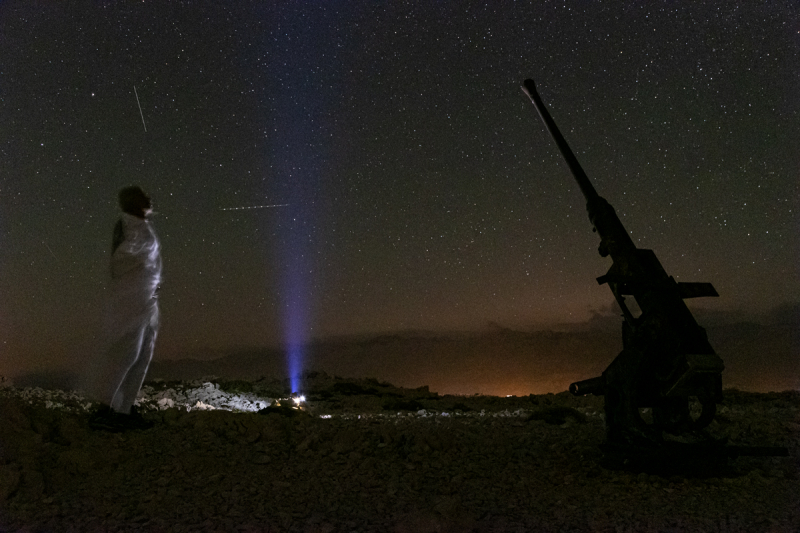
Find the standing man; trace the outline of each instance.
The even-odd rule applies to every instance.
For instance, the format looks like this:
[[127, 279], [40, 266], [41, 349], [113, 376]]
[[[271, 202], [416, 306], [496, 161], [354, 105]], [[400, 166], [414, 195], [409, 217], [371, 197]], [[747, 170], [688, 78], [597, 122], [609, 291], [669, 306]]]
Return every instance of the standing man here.
[[92, 427], [114, 431], [151, 427], [137, 412], [131, 413], [132, 407], [145, 378], [152, 357], [159, 324], [159, 312], [157, 298], [161, 277], [162, 264], [159, 241], [148, 218], [152, 211], [151, 199], [139, 186], [129, 186], [119, 192], [119, 202], [122, 212], [114, 230], [112, 245], [110, 299], [106, 320], [111, 344], [103, 362], [104, 367], [98, 389], [101, 401], [105, 404], [91, 418]]

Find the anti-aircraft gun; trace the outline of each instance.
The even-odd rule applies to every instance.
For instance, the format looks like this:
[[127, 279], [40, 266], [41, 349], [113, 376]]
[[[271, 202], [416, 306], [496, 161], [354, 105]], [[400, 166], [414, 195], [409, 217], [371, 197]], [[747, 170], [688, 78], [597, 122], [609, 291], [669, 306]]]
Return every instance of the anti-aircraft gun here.
[[[598, 283], [608, 285], [623, 313], [622, 333], [623, 349], [601, 376], [570, 384], [569, 391], [575, 395], [605, 395], [607, 449], [656, 448], [663, 445], [663, 432], [678, 435], [695, 434], [714, 419], [717, 403], [722, 400], [722, 372], [725, 366], [708, 341], [705, 330], [700, 327], [684, 302], [686, 298], [719, 296], [712, 284], [677, 282], [667, 274], [652, 250], [637, 248], [611, 205], [597, 193], [543, 103], [532, 79], [524, 82], [523, 91], [529, 96], [567, 163], [585, 198], [589, 218], [600, 239], [599, 252], [602, 257], [610, 256], [614, 263], [606, 274], [597, 278]], [[652, 424], [645, 423], [639, 408], [651, 408]], [[699, 415], [693, 416], [690, 409], [690, 398], [700, 403]], [[632, 311], [626, 303], [627, 296], [634, 299], [641, 313]]]
[[[677, 282], [667, 274], [652, 250], [637, 248], [611, 205], [597, 193], [543, 103], [532, 79], [524, 80], [523, 90], [531, 100], [566, 161], [586, 200], [588, 215], [594, 231], [600, 236], [599, 254], [603, 257], [611, 256], [613, 264], [606, 274], [597, 278], [599, 284], [608, 284], [623, 313], [622, 331], [623, 349], [600, 376], [570, 384], [569, 389], [573, 395], [605, 395], [606, 442], [603, 446], [607, 459], [624, 467], [649, 468], [654, 463], [670, 463], [674, 466], [695, 468], [724, 463], [727, 458], [741, 456], [788, 456], [788, 448], [768, 446], [727, 446], [725, 439], [715, 440], [701, 432], [714, 420], [717, 405], [722, 399], [722, 380], [723, 362], [710, 345], [705, 330], [699, 326], [683, 300], [696, 297], [717, 297], [718, 293], [710, 283]], [[626, 297], [633, 297], [641, 313], [633, 313], [626, 303]], [[651, 408], [652, 423], [646, 423], [639, 412], [643, 408]], [[680, 438], [699, 435], [700, 439], [664, 440], [664, 432]], [[694, 417], [689, 405], [692, 398], [702, 407]]]

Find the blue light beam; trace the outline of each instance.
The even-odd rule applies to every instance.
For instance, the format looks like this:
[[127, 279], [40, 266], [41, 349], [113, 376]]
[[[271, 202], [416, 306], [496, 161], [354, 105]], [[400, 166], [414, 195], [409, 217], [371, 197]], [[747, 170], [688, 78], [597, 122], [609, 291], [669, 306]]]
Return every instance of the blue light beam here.
[[307, 357], [306, 351], [313, 331], [314, 315], [321, 283], [321, 273], [315, 262], [321, 250], [320, 220], [324, 191], [333, 172], [329, 156], [336, 131], [336, 114], [342, 92], [340, 85], [343, 68], [336, 53], [343, 38], [341, 22], [352, 15], [337, 8], [323, 9], [311, 4], [263, 4], [270, 13], [265, 13], [275, 26], [275, 32], [267, 45], [270, 60], [266, 62], [264, 75], [266, 96], [263, 100], [266, 123], [268, 171], [264, 177], [263, 197], [280, 199], [285, 203], [275, 221], [276, 257], [286, 361], [292, 392], [300, 392], [300, 380]]

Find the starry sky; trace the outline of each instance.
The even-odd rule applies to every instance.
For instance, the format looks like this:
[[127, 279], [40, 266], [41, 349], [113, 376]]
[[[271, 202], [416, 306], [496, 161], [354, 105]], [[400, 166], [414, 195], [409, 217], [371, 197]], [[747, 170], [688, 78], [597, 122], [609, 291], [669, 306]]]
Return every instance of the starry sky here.
[[7, 0], [0, 3], [0, 323], [1, 372], [13, 367], [70, 364], [97, 349], [118, 189], [135, 182], [152, 194], [163, 251], [162, 326], [156, 357], [170, 357], [196, 350], [302, 344], [310, 337], [414, 329], [467, 329], [493, 322], [509, 327], [580, 321], [612, 311], [610, 290], [594, 282], [611, 264], [598, 255], [581, 194], [520, 84], [530, 77], [598, 192], [610, 201], [639, 247], [654, 249], [667, 271], [681, 281], [711, 281], [722, 297], [691, 302], [708, 309], [762, 311], [800, 299], [798, 268], [800, 137], [800, 9], [794, 1], [747, 2], [675, 1], [408, 2], [298, 1], [256, 2], [43, 2]]

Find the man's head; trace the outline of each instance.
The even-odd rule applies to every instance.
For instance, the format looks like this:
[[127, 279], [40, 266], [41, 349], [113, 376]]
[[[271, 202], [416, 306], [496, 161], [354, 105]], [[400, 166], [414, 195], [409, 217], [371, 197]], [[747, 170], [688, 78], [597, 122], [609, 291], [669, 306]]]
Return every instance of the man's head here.
[[129, 214], [143, 219], [152, 209], [151, 197], [138, 186], [130, 186], [122, 189], [119, 193], [119, 204], [122, 211]]

